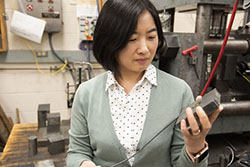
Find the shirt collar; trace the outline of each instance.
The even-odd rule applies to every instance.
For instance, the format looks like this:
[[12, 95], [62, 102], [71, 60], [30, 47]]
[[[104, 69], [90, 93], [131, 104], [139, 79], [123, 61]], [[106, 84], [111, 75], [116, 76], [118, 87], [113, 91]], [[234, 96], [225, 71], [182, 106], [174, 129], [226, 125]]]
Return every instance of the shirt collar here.
[[[143, 80], [146, 79], [153, 85], [157, 86], [156, 70], [155, 65], [154, 67], [151, 63], [147, 68], [141, 80], [139, 81], [138, 82], [138, 83], [142, 83]], [[115, 84], [119, 84], [118, 83], [115, 78], [112, 72], [110, 70], [108, 71], [107, 72], [107, 79], [105, 91], [107, 91], [108, 88]]]
[[153, 85], [157, 86], [156, 67], [154, 65], [150, 64], [146, 70], [145, 74], [144, 75], [147, 80]]

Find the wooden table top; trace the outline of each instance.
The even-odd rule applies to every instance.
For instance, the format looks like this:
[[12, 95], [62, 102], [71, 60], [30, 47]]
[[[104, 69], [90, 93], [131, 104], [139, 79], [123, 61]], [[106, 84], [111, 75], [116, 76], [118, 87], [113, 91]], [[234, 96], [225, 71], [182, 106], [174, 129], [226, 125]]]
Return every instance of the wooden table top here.
[[[34, 167], [34, 163], [35, 163], [39, 161], [46, 160], [50, 159], [54, 161], [56, 167], [62, 167], [66, 166], [65, 164], [66, 152], [54, 155], [50, 155], [50, 154], [47, 147], [38, 147], [38, 153], [34, 156], [29, 156], [28, 141], [28, 137], [31, 136], [37, 136], [37, 125], [36, 123], [34, 124], [16, 124], [14, 125], [10, 135], [3, 151], [3, 153], [0, 159], [0, 167]], [[67, 149], [67, 145], [65, 149], [66, 151]]]

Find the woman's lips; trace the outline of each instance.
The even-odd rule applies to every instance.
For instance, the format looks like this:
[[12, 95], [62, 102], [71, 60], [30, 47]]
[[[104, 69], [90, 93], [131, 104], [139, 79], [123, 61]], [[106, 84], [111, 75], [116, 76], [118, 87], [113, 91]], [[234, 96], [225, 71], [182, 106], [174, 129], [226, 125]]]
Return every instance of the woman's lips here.
[[136, 59], [136, 63], [137, 62], [141, 64], [142, 64], [146, 63], [148, 59], [146, 58], [142, 58], [144, 59]]

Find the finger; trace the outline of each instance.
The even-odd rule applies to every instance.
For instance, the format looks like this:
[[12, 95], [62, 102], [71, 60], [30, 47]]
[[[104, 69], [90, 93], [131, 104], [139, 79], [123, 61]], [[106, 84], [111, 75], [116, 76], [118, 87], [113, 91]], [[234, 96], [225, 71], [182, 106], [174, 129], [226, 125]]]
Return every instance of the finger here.
[[196, 97], [196, 101], [198, 101], [202, 100], [202, 95], [201, 97], [200, 95]]
[[180, 123], [181, 127], [181, 132], [182, 132], [184, 136], [191, 136], [191, 133], [190, 135], [188, 128], [187, 130], [187, 125], [185, 120], [183, 120], [185, 119], [181, 120], [181, 125]]
[[211, 126], [211, 124], [207, 115], [203, 109], [201, 107], [197, 107], [196, 110], [196, 112], [199, 118], [201, 125], [202, 131], [208, 132], [210, 130]]
[[189, 125], [191, 129], [191, 132], [195, 132], [199, 131], [199, 126], [197, 121], [195, 117], [191, 108], [189, 106], [186, 110], [187, 117]]
[[214, 112], [210, 115], [209, 116], [209, 120], [212, 125], [213, 123], [216, 119], [220, 113], [223, 109], [222, 105], [221, 107], [220, 105], [219, 108]]

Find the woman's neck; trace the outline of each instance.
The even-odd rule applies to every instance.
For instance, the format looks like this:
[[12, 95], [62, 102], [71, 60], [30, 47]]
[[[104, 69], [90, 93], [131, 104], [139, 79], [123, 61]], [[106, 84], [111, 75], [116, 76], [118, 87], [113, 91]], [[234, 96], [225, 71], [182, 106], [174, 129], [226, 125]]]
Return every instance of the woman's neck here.
[[142, 77], [144, 74], [144, 72], [140, 73], [126, 74], [122, 74], [121, 73], [122, 77], [116, 76], [115, 77], [118, 83], [123, 87], [126, 94], [129, 94], [132, 89], [135, 85]]

